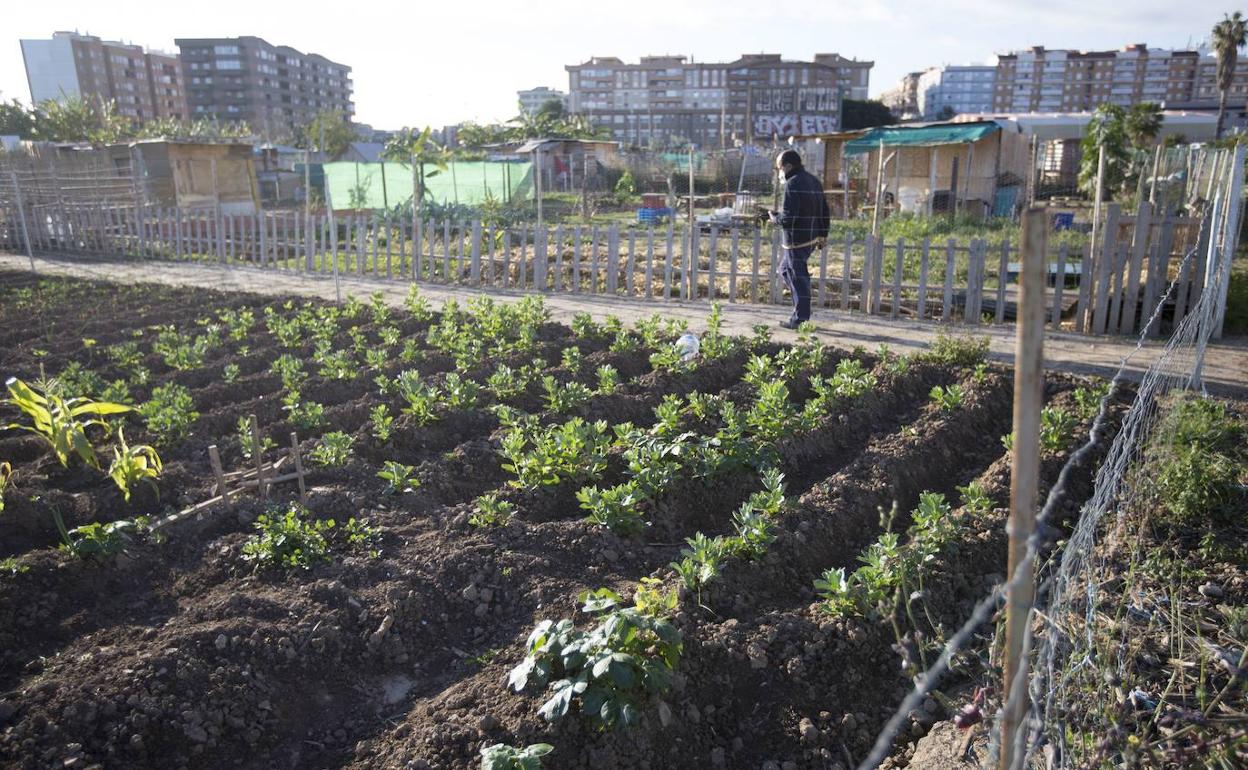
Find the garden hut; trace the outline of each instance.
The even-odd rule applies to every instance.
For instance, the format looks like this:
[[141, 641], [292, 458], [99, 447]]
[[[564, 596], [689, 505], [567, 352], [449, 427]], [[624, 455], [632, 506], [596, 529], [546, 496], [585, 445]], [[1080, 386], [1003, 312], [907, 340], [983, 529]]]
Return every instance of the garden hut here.
[[138, 141], [125, 146], [109, 147], [111, 153], [129, 152], [132, 167], [138, 175], [145, 200], [149, 205], [182, 208], [216, 209], [225, 214], [255, 214], [259, 209], [259, 196], [252, 147], [249, 143], [155, 139]]
[[860, 158], [865, 180], [865, 191], [872, 206], [879, 195], [882, 213], [898, 211], [917, 214], [964, 213], [977, 218], [993, 216], [1013, 216], [1023, 197], [1023, 188], [1028, 178], [1029, 140], [1014, 124], [985, 121], [877, 127], [843, 143], [841, 152], [845, 158]]

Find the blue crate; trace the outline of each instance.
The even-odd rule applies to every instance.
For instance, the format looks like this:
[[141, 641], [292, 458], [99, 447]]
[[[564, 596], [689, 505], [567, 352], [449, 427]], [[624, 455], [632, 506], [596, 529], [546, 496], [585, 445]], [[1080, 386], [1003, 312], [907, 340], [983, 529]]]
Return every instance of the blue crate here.
[[641, 223], [652, 224], [656, 224], [672, 217], [672, 209], [665, 207], [663, 208], [641, 208], [637, 210], [637, 221]]

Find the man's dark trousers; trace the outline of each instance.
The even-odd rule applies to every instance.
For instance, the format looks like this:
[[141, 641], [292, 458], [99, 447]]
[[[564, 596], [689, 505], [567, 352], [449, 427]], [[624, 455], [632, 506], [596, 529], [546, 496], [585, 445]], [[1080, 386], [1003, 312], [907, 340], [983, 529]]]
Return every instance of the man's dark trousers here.
[[798, 248], [784, 250], [784, 257], [779, 270], [791, 294], [794, 307], [790, 320], [795, 323], [800, 323], [810, 319], [811, 281], [808, 266], [808, 260], [815, 247], [811, 245]]

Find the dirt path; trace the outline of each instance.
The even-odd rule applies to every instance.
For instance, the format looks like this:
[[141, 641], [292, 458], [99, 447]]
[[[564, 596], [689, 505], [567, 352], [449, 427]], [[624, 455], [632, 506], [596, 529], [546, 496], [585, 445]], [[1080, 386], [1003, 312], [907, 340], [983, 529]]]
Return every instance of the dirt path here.
[[[45, 257], [35, 259], [40, 274], [72, 276], [123, 283], [150, 282], [231, 291], [333, 298], [336, 290], [332, 278], [256, 269], [180, 263], [80, 261]], [[969, 327], [861, 316], [824, 309], [814, 316], [823, 343], [847, 349], [861, 344], [871, 350], [884, 343], [900, 353], [925, 348], [942, 332], [965, 333]], [[659, 302], [604, 296], [549, 294], [544, 297], [555, 321], [568, 322], [576, 312], [590, 312], [598, 321], [610, 313], [628, 321], [654, 314], [687, 319], [693, 329], [701, 328], [710, 307], [706, 302], [678, 301]], [[1133, 339], [1047, 333], [1045, 345], [1046, 366], [1052, 370], [1112, 377], [1122, 360], [1136, 347]], [[1235, 338], [1210, 347], [1205, 362], [1206, 387], [1214, 394], [1248, 396], [1248, 341]], [[724, 304], [725, 330], [747, 335], [755, 324], [771, 325], [777, 340], [792, 339], [794, 334], [775, 326], [786, 314], [782, 306]], [[380, 290], [396, 307], [407, 293], [407, 283], [351, 276], [341, 278], [341, 292], [362, 297]], [[487, 295], [502, 299], [523, 297], [522, 291], [488, 290], [420, 284], [422, 294], [438, 308], [446, 299]], [[991, 358], [1011, 363], [1015, 344], [1013, 325], [976, 327], [973, 333], [989, 337]], [[1136, 380], [1164, 349], [1164, 341], [1150, 341], [1135, 353], [1127, 368]], [[30, 270], [27, 257], [0, 253], [0, 269]]]

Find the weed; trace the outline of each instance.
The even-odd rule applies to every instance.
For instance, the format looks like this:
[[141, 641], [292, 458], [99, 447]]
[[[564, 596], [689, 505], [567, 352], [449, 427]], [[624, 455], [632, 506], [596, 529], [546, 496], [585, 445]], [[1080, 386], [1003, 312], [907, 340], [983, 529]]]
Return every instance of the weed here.
[[18, 558], [13, 556], [0, 559], [0, 573], [6, 573], [10, 576], [14, 576], [25, 573], [29, 571], [29, 566], [24, 564], [19, 563]]
[[370, 558], [380, 558], [381, 552], [378, 546], [382, 536], [381, 530], [374, 526], [370, 526], [368, 518], [358, 519], [350, 517], [341, 530], [348, 547], [366, 550]]
[[960, 384], [952, 384], [946, 387], [934, 386], [929, 393], [930, 399], [937, 404], [942, 411], [947, 413], [957, 411], [962, 407], [964, 399], [964, 390]]
[[515, 506], [510, 502], [499, 499], [497, 493], [488, 493], [478, 497], [474, 502], [474, 513], [467, 519], [470, 525], [477, 528], [484, 528], [494, 526], [505, 526], [511, 519], [514, 514]]
[[974, 368], [986, 360], [989, 348], [989, 338], [969, 336], [959, 337], [939, 334], [936, 341], [932, 343], [924, 357], [934, 362], [956, 367]]
[[375, 475], [387, 482], [385, 493], [390, 495], [413, 491], [420, 487], [420, 481], [411, 477], [415, 467], [394, 461], [384, 461], [382, 470]]
[[260, 515], [254, 525], [257, 533], [245, 542], [242, 551], [243, 559], [254, 563], [260, 568], [275, 567], [308, 569], [318, 563], [331, 560], [326, 534], [336, 526], [332, 519], [305, 519], [306, 510], [297, 504], [293, 504], [285, 510], [272, 509]]
[[141, 482], [148, 484], [159, 497], [159, 491], [154, 480], [161, 474], [163, 467], [159, 456], [153, 447], [146, 445], [131, 446], [125, 441], [124, 430], [118, 430], [119, 445], [114, 448], [114, 457], [109, 469], [108, 474], [121, 491], [126, 502], [130, 502], [131, 492], [135, 485]]
[[310, 458], [313, 463], [328, 467], [340, 467], [346, 464], [350, 459], [354, 438], [350, 435], [341, 431], [333, 431], [323, 435], [317, 445], [310, 453]]
[[682, 651], [681, 634], [668, 619], [644, 613], [636, 607], [623, 607], [621, 597], [606, 588], [582, 594], [582, 612], [595, 614], [599, 623], [589, 631], [578, 631], [571, 620], [541, 621], [528, 638], [525, 659], [510, 672], [507, 684], [519, 693], [533, 683], [544, 687], [549, 681], [551, 694], [538, 713], [550, 722], [566, 717], [575, 699], [579, 704], [581, 712], [603, 727], [632, 726], [638, 723], [643, 702], [670, 689], [674, 672]]
[[89, 466], [99, 468], [97, 455], [86, 435], [86, 430], [92, 426], [107, 427], [101, 417], [129, 412], [132, 407], [108, 402], [97, 402], [83, 397], [65, 398], [58, 390], [55, 381], [33, 388], [17, 378], [10, 378], [5, 382], [9, 397], [2, 402], [17, 408], [30, 419], [31, 424], [9, 423], [4, 429], [20, 429], [37, 435], [47, 443], [63, 466], [68, 467], [71, 457], [76, 456]]
[[147, 428], [163, 445], [179, 442], [188, 435], [191, 425], [200, 415], [194, 408], [194, 403], [189, 390], [173, 381], [153, 389], [151, 399], [140, 406], [137, 411], [145, 419]]

